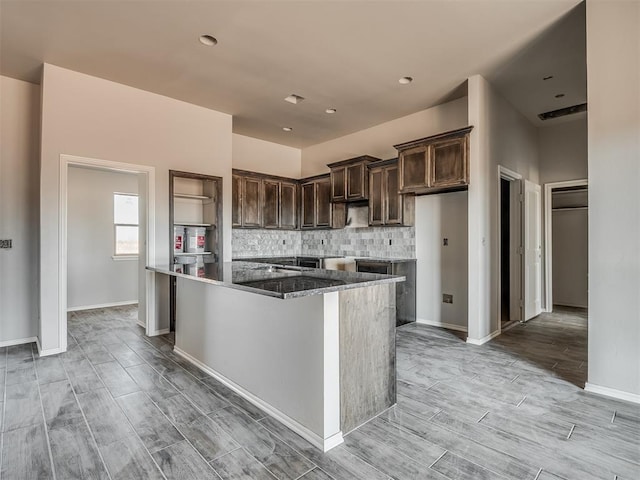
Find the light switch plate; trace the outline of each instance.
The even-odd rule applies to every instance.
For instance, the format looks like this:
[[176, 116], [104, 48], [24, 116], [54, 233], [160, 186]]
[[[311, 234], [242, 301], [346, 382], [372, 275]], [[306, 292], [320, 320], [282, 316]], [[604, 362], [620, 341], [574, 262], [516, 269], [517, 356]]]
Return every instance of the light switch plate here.
[[443, 294], [443, 303], [446, 303], [453, 304], [453, 295], [451, 294]]

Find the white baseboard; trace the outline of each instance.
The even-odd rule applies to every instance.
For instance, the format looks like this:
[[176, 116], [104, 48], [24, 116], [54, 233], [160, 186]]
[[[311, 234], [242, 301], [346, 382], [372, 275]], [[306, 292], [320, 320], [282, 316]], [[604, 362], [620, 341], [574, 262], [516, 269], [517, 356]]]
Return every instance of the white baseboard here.
[[[149, 336], [155, 336], [162, 335], [170, 333], [170, 329], [169, 328], [165, 328], [165, 329], [156, 330], [156, 331], [150, 333]], [[145, 327], [141, 325], [143, 328]]]
[[103, 304], [89, 305], [74, 307], [67, 308], [67, 312], [71, 312], [88, 310], [102, 308], [106, 308], [120, 306], [124, 306], [138, 304], [138, 300], [130, 300], [132, 301], [127, 301], [107, 303]]
[[584, 389], [585, 391], [606, 396], [638, 404], [640, 404], [640, 395], [626, 392], [619, 390], [607, 387], [597, 385], [587, 382]]
[[30, 343], [35, 342], [37, 342], [37, 337], [33, 336], [35, 337], [29, 337], [18, 339], [9, 340], [0, 342], [0, 347], [4, 347], [18, 345]]
[[554, 303], [554, 306], [566, 307], [577, 308], [587, 309], [589, 307], [586, 305], [580, 305], [565, 303]]
[[467, 332], [467, 327], [459, 325], [429, 320], [425, 319], [417, 318], [415, 323], [422, 324], [451, 330], [458, 331]]
[[475, 345], [482, 345], [488, 342], [497, 336], [501, 333], [498, 329], [490, 334], [480, 339], [476, 339], [468, 338], [466, 339], [466, 343], [472, 344]]
[[184, 358], [222, 383], [241, 396], [301, 436], [324, 452], [326, 452], [338, 445], [342, 444], [344, 440], [341, 431], [327, 438], [323, 438], [298, 422], [245, 389], [177, 347], [174, 347], [174, 352], [178, 355]]

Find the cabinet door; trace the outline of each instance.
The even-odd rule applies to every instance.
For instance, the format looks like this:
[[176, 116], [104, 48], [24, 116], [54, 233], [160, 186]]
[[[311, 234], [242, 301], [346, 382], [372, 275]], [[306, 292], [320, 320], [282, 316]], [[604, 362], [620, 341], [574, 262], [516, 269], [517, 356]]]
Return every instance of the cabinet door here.
[[404, 192], [427, 188], [429, 184], [428, 178], [429, 172], [428, 163], [429, 151], [427, 145], [423, 145], [402, 151], [399, 155], [400, 177], [400, 189]]
[[354, 165], [350, 165], [346, 167], [347, 200], [366, 200], [368, 197], [368, 182], [366, 182], [365, 175], [367, 170], [365, 163], [359, 163]]
[[435, 188], [463, 185], [468, 184], [468, 168], [466, 156], [466, 138], [458, 138], [447, 141], [439, 142], [431, 145], [431, 164], [430, 187]]
[[330, 176], [331, 182], [331, 200], [335, 202], [340, 202], [346, 200], [346, 184], [345, 167], [339, 167], [335, 168], [332, 168]]
[[301, 228], [311, 228], [315, 227], [315, 197], [316, 199], [315, 191], [316, 185], [313, 181], [302, 185], [301, 190], [302, 203], [301, 222]]
[[263, 183], [264, 194], [263, 207], [263, 228], [279, 228], [280, 222], [280, 181], [264, 180]]
[[399, 183], [398, 166], [390, 166], [384, 169], [383, 186], [384, 197], [386, 201], [384, 220], [385, 224], [394, 225], [398, 225], [403, 223], [403, 199], [399, 192]]
[[316, 227], [331, 227], [331, 186], [330, 177], [325, 179], [316, 180]]
[[372, 168], [369, 172], [369, 181], [370, 185], [369, 190], [369, 225], [384, 225], [384, 204], [383, 179], [384, 169], [380, 167], [381, 168]]
[[232, 175], [232, 227], [242, 227], [242, 177], [237, 175]]
[[287, 229], [295, 229], [297, 226], [297, 185], [293, 183], [282, 182], [280, 189], [280, 228]]
[[243, 184], [242, 211], [242, 227], [261, 227], [261, 215], [262, 211], [261, 204], [261, 192], [262, 180], [247, 177], [243, 177]]

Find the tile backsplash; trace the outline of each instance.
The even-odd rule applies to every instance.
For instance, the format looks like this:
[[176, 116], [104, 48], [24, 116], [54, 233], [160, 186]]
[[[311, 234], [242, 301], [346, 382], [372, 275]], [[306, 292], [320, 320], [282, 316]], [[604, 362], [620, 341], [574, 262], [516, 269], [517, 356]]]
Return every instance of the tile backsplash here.
[[319, 230], [291, 231], [256, 229], [232, 229], [232, 258], [243, 258], [263, 256], [284, 256], [307, 255], [311, 256], [334, 255], [354, 257], [415, 258], [415, 227], [360, 227], [331, 230]]

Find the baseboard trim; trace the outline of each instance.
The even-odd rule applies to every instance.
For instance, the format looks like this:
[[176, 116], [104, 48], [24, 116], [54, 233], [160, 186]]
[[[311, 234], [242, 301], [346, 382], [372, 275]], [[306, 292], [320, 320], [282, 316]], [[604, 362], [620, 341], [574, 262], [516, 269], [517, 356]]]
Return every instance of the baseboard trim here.
[[138, 300], [134, 300], [130, 301], [116, 302], [109, 303], [92, 305], [88, 305], [76, 307], [67, 308], [67, 312], [71, 312], [89, 310], [101, 308], [106, 308], [120, 306], [124, 306], [138, 304]]
[[471, 344], [476, 345], [482, 345], [488, 342], [502, 333], [498, 329], [490, 334], [480, 339], [467, 338], [465, 342]]
[[170, 329], [168, 328], [163, 329], [157, 330], [149, 334], [149, 336], [155, 336], [162, 335], [170, 333]]
[[585, 386], [584, 390], [588, 392], [606, 396], [630, 402], [640, 404], [640, 395], [626, 392], [619, 390], [594, 384], [587, 382]]
[[418, 318], [417, 318], [415, 323], [426, 325], [447, 329], [456, 331], [467, 332], [467, 328], [463, 326], [447, 323]]
[[343, 436], [341, 431], [324, 439], [320, 436], [282, 412], [251, 393], [195, 358], [177, 347], [174, 347], [174, 352], [191, 363], [207, 373], [222, 383], [242, 397], [285, 425], [318, 448], [325, 452], [343, 443]]
[[4, 341], [0, 342], [0, 347], [6, 347], [10, 346], [26, 344], [28, 343], [37, 342], [37, 337], [33, 336], [35, 337], [29, 337], [23, 338]]
[[580, 305], [565, 303], [554, 303], [554, 306], [566, 307], [577, 308], [587, 309], [589, 307], [586, 305]]

